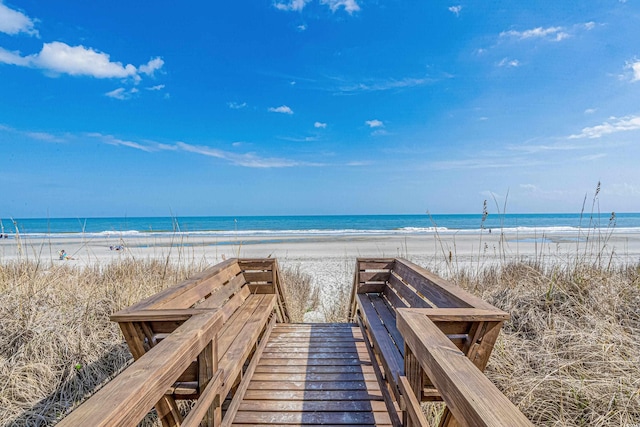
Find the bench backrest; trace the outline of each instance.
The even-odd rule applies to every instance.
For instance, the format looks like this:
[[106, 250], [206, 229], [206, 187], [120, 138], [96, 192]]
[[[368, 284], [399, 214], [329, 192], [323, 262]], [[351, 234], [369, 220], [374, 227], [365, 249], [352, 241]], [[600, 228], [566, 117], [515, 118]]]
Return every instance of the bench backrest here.
[[[273, 259], [229, 259], [205, 270], [174, 286], [166, 289], [112, 315], [111, 320], [118, 323], [136, 363], [151, 354], [167, 340], [172, 339], [177, 331], [200, 315], [215, 313], [219, 319], [216, 332], [223, 330], [236, 332], [251, 315], [244, 312], [245, 308], [253, 310], [258, 297], [268, 294], [275, 295], [276, 319], [281, 322], [288, 321], [286, 306], [284, 302], [277, 261]], [[174, 411], [176, 399], [202, 399], [205, 394], [205, 387], [211, 380], [213, 373], [209, 363], [203, 368], [202, 356], [196, 360], [192, 356], [170, 382], [171, 388], [161, 391], [168, 394], [158, 401], [156, 408], [161, 412]], [[254, 342], [238, 348], [237, 363], [241, 369], [245, 362], [241, 356], [246, 352], [244, 347], [251, 348], [259, 337], [255, 331], [243, 339], [249, 340], [248, 336], [255, 336]], [[213, 340], [208, 343], [212, 350], [207, 350], [217, 369], [218, 355], [216, 344], [218, 340]], [[222, 350], [229, 347], [230, 337], [224, 335], [221, 344]], [[266, 312], [256, 316], [264, 319], [265, 325], [255, 325], [264, 328], [270, 316]], [[224, 374], [225, 381], [237, 370], [235, 365]], [[224, 384], [223, 392], [234, 384]], [[231, 318], [240, 320], [227, 323]], [[253, 294], [261, 294], [253, 296], [250, 303], [249, 298]]]
[[[397, 326], [401, 312], [425, 318], [435, 327], [428, 333], [437, 335], [441, 342], [448, 342], [470, 361], [469, 365], [484, 371], [503, 322], [509, 318], [508, 314], [412, 262], [399, 258], [387, 259], [358, 259], [354, 279], [351, 309], [351, 317], [354, 321], [358, 315], [377, 343], [377, 352], [385, 369], [398, 364], [385, 359], [385, 355], [404, 359], [404, 372], [388, 376], [392, 390], [398, 394], [401, 377], [405, 375], [418, 401], [443, 400], [442, 392], [436, 388], [423, 364], [424, 360], [419, 360], [407, 344], [407, 338], [414, 339], [414, 333], [423, 338], [425, 331], [413, 331], [405, 325], [402, 329]], [[385, 340], [394, 342], [401, 356], [383, 351], [394, 346], [384, 344]], [[369, 312], [369, 316], [358, 313], [359, 308]], [[384, 327], [378, 325], [366, 324], [379, 321]], [[362, 305], [371, 303], [375, 310]], [[398, 345], [404, 346], [404, 352]], [[439, 362], [433, 361], [434, 367]]]
[[495, 310], [493, 306], [427, 270], [407, 260], [400, 258], [366, 259], [362, 258], [357, 260], [354, 282], [354, 295], [360, 293], [382, 293], [394, 309], [399, 308], [477, 308]]

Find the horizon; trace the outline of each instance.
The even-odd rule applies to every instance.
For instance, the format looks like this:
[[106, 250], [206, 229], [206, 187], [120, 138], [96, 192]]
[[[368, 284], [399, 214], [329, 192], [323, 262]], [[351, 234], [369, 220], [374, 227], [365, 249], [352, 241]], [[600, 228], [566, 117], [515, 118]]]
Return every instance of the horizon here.
[[0, 216], [24, 219], [133, 217], [194, 217], [208, 211], [227, 216], [424, 215], [393, 212], [455, 212], [441, 215], [481, 214], [486, 199], [490, 213], [505, 206], [508, 213], [561, 213], [579, 211], [586, 195], [588, 208], [596, 192], [601, 212], [640, 213], [640, 143], [640, 48], [629, 42], [640, 37], [640, 4], [621, 0], [598, 0], [587, 5], [540, 2], [526, 3], [468, 4], [464, 2], [404, 4], [353, 0], [273, 0], [214, 3], [156, 1], [152, 6], [115, 0], [106, 5], [69, 0], [64, 4], [26, 0], [0, 0], [0, 167], [0, 182], [3, 188]]
[[[98, 219], [142, 219], [146, 218], [155, 219], [217, 218], [271, 218], [302, 217], [360, 217], [423, 216], [431, 217], [452, 216], [464, 216], [483, 217], [483, 212], [471, 213], [388, 213], [366, 214], [357, 213], [355, 214], [298, 214], [258, 215], [157, 215], [135, 216], [128, 215], [118, 216], [81, 216], [59, 217], [0, 217], [0, 221], [9, 222], [23, 220], [65, 220]], [[489, 210], [487, 216], [493, 217], [506, 216], [549, 216], [553, 215], [560, 216], [566, 215], [575, 216], [581, 216], [587, 219], [589, 216], [610, 217], [613, 213], [617, 216], [622, 215], [640, 215], [640, 212], [595, 211], [557, 212], [493, 212]]]

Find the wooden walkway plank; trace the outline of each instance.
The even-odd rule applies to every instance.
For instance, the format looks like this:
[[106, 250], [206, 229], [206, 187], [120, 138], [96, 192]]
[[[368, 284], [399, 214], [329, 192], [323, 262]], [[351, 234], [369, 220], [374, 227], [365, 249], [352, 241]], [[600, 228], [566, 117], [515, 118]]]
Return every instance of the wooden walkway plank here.
[[274, 328], [256, 367], [233, 421], [233, 426], [252, 425], [274, 426], [279, 425], [311, 426], [316, 425], [372, 425], [391, 426], [392, 422], [371, 362], [371, 358], [359, 326], [352, 324], [332, 324], [314, 325], [278, 324]]

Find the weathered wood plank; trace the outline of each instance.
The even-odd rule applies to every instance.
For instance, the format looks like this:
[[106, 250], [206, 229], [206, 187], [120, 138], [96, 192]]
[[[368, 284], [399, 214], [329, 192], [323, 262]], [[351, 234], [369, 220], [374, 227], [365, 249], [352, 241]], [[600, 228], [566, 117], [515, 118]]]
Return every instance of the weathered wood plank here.
[[378, 293], [383, 292], [387, 282], [378, 282], [362, 283], [362, 282], [358, 284], [357, 291], [358, 294], [373, 293]]
[[357, 359], [361, 361], [368, 361], [369, 359], [368, 353], [364, 350], [359, 352], [355, 350], [352, 352], [318, 353], [308, 352], [304, 353], [298, 352], [280, 352], [270, 353], [266, 352], [261, 356], [264, 361], [271, 359], [289, 359], [293, 360], [298, 359], [308, 360], [327, 359], [333, 359], [337, 358], [344, 359]]
[[321, 358], [307, 359], [303, 358], [295, 359], [262, 358], [261, 365], [295, 366], [293, 365], [301, 366], [305, 366], [326, 365], [331, 366], [354, 365], [371, 365], [371, 361], [363, 361], [356, 358]]
[[441, 321], [473, 322], [484, 321], [505, 321], [510, 319], [509, 313], [493, 308], [492, 310], [479, 308], [411, 308], [411, 312], [425, 315], [434, 322]]
[[267, 345], [268, 348], [275, 348], [279, 349], [290, 348], [323, 349], [342, 348], [352, 348], [361, 347], [366, 345], [363, 339], [352, 338], [348, 340], [347, 339], [327, 341], [319, 339], [308, 340], [288, 341], [281, 340], [276, 342], [270, 342]]
[[381, 423], [390, 424], [389, 414], [385, 412], [279, 412], [257, 412], [243, 411], [237, 413], [234, 422], [239, 423], [252, 424], [263, 423], [304, 425], [305, 424], [321, 424], [344, 425]]
[[373, 367], [370, 365], [352, 365], [354, 364], [346, 365], [267, 365], [259, 364], [256, 368], [256, 375], [259, 373], [296, 374], [310, 375], [319, 374], [350, 374], [367, 375], [373, 372]]
[[248, 283], [247, 287], [248, 286], [252, 294], [275, 294], [275, 288], [273, 283], [266, 283], [262, 284]]
[[383, 295], [390, 304], [393, 309], [393, 314], [395, 319], [395, 309], [400, 308], [405, 308], [409, 306], [404, 302], [398, 295], [392, 287], [386, 286], [383, 291]]
[[[243, 424], [235, 423], [231, 426], [236, 427], [274, 427], [274, 424], [269, 423], [267, 424], [261, 423]], [[357, 427], [391, 427], [392, 424], [375, 423], [377, 424], [358, 424]], [[304, 424], [304, 427], [326, 427], [326, 424]]]
[[121, 311], [109, 317], [112, 322], [139, 322], [143, 321], [147, 322], [156, 321], [176, 321], [183, 322], [192, 316], [211, 310], [196, 308], [190, 308], [186, 309], [143, 309], [135, 311]]
[[222, 314], [223, 318], [223, 322], [226, 324], [227, 321], [232, 315], [246, 300], [250, 295], [250, 291], [247, 286], [243, 286], [235, 295], [224, 304], [220, 310]]
[[424, 415], [420, 406], [418, 399], [414, 393], [409, 382], [405, 376], [401, 376], [398, 385], [405, 401], [405, 408], [408, 418], [412, 422], [404, 424], [411, 424], [412, 426], [429, 427], [429, 424]]
[[220, 313], [212, 312], [197, 315], [188, 320], [169, 337], [161, 343], [139, 358], [137, 362], [129, 367], [100, 390], [90, 399], [62, 420], [58, 425], [62, 427], [86, 425], [101, 426], [134, 425], [159, 401], [163, 398], [166, 390], [189, 365], [213, 338], [221, 323]]
[[[205, 416], [210, 417], [205, 422], [208, 427], [214, 427], [214, 416], [215, 406], [219, 406], [219, 391], [222, 384], [223, 373], [222, 370], [218, 370], [201, 393], [196, 403], [182, 422], [181, 427], [198, 427]], [[218, 402], [215, 402], [217, 398]]]
[[[231, 426], [236, 427], [273, 427], [275, 424], [267, 423], [268, 424], [261, 423], [243, 424], [235, 423]], [[391, 427], [393, 424], [379, 423], [374, 424], [358, 424], [357, 427]], [[304, 424], [305, 427], [326, 427], [326, 424]]]
[[385, 282], [389, 279], [390, 270], [382, 271], [377, 270], [371, 271], [362, 271], [362, 269], [359, 273], [359, 279], [361, 283], [374, 282]]
[[308, 391], [319, 390], [336, 390], [341, 391], [360, 390], [379, 391], [380, 389], [376, 380], [372, 381], [364, 381], [360, 380], [354, 381], [304, 381], [264, 381], [252, 380], [249, 385], [249, 390], [303, 390]]
[[240, 273], [237, 262], [229, 265], [225, 268], [219, 270], [215, 270], [215, 274], [204, 280], [198, 282], [196, 286], [185, 288], [180, 285], [176, 286], [176, 291], [179, 290], [182, 292], [175, 292], [159, 302], [150, 307], [155, 309], [186, 308], [190, 307], [201, 299], [222, 287], [227, 282]]
[[237, 275], [229, 280], [225, 285], [218, 289], [210, 296], [203, 301], [195, 305], [194, 308], [221, 308], [227, 300], [239, 291], [244, 284], [246, 283], [242, 275]]
[[258, 306], [262, 300], [262, 296], [250, 295], [240, 308], [235, 311], [229, 319], [223, 326], [218, 336], [218, 346], [220, 357], [224, 356], [231, 345], [243, 328], [246, 322]]
[[257, 372], [252, 375], [252, 380], [257, 381], [287, 381], [300, 382], [304, 381], [309, 382], [351, 381], [377, 381], [375, 374], [371, 371], [370, 373], [306, 373], [292, 373], [285, 375], [282, 373], [267, 373]]
[[369, 401], [365, 400], [345, 401], [322, 401], [300, 400], [245, 400], [240, 405], [239, 410], [246, 411], [263, 411], [280, 412], [285, 411], [326, 412], [355, 411], [365, 411], [386, 412], [386, 404], [382, 401]]
[[360, 270], [377, 270], [375, 269], [384, 270], [389, 270], [393, 268], [395, 258], [383, 258], [379, 259], [369, 258], [357, 258], [356, 268]]
[[247, 390], [252, 376], [253, 376], [259, 360], [267, 342], [270, 334], [273, 329], [276, 322], [276, 316], [272, 316], [261, 339], [261, 341], [258, 345], [240, 383], [230, 404], [226, 411], [224, 420], [221, 424], [221, 427], [228, 427], [233, 420], [246, 391]]
[[424, 315], [412, 313], [404, 309], [399, 309], [397, 318], [398, 328], [404, 337], [407, 344], [433, 383], [440, 392], [443, 399], [460, 425], [475, 426], [533, 426], [530, 422], [482, 373], [473, 363], [442, 334], [435, 324]]
[[397, 384], [398, 377], [403, 374], [404, 369], [402, 356], [397, 347], [390, 337], [387, 330], [381, 322], [375, 309], [367, 296], [362, 294], [357, 296], [357, 303], [361, 313], [364, 317], [365, 322], [371, 334], [375, 350], [380, 353], [384, 369], [394, 384]]
[[244, 271], [243, 274], [246, 282], [252, 284], [250, 283], [258, 282], [273, 283], [273, 275], [272, 271]]
[[311, 346], [311, 345], [304, 347], [299, 345], [295, 346], [269, 346], [265, 349], [265, 353], [297, 352], [302, 354], [317, 353], [333, 353], [356, 352], [366, 352], [366, 344], [363, 342], [358, 345], [345, 345], [335, 346], [319, 345]]
[[345, 391], [333, 390], [329, 391], [279, 390], [248, 390], [245, 394], [245, 400], [309, 400], [332, 401], [379, 400], [383, 400], [381, 392], [377, 391], [355, 390]]
[[222, 356], [221, 356], [218, 367], [224, 370], [224, 385], [222, 389], [221, 395], [226, 396], [233, 386], [233, 380], [238, 376], [254, 345], [257, 341], [260, 334], [267, 324], [269, 318], [274, 311], [276, 302], [275, 294], [274, 295], [252, 296], [258, 301], [258, 305], [241, 328], [241, 334], [239, 330], [233, 334], [234, 339], [232, 344]]
[[465, 291], [461, 288], [443, 279], [429, 271], [409, 261], [398, 258], [393, 270], [406, 280], [429, 300], [436, 304], [437, 308], [478, 308], [490, 310], [495, 310], [495, 308], [480, 298], [473, 295]]
[[369, 295], [369, 298], [380, 319], [390, 335], [401, 354], [404, 355], [404, 339], [396, 327], [395, 317], [383, 299], [375, 295]]
[[430, 308], [431, 306], [423, 299], [412, 289], [411, 289], [394, 273], [391, 274], [389, 281], [389, 286], [391, 286], [401, 298], [407, 301], [408, 305], [413, 308]]
[[[175, 286], [168, 288], [149, 297], [115, 314], [119, 314], [125, 311], [135, 311], [145, 309], [159, 308], [160, 304], [165, 301], [180, 297], [181, 294], [197, 286], [211, 277], [216, 275], [220, 272], [237, 265], [238, 260], [234, 258], [215, 265], [197, 274]], [[187, 306], [181, 308], [189, 308]]]

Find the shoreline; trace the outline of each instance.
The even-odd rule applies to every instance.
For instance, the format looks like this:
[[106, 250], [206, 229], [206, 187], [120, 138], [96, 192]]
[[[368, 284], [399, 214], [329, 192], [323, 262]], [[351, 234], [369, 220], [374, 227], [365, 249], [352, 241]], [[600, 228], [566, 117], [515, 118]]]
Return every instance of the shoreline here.
[[[203, 269], [229, 258], [277, 258], [280, 267], [297, 269], [310, 276], [313, 284], [320, 288], [320, 308], [305, 314], [305, 322], [325, 322], [325, 312], [345, 295], [345, 289], [352, 286], [356, 258], [387, 258], [402, 257], [426, 268], [446, 279], [450, 279], [460, 273], [478, 274], [488, 268], [503, 266], [513, 262], [533, 262], [542, 266], [567, 267], [596, 262], [603, 266], [640, 265], [640, 233], [629, 233], [618, 230], [610, 234], [581, 230], [573, 233], [560, 232], [552, 233], [464, 233], [360, 235], [302, 235], [244, 236], [240, 239], [207, 235], [132, 236], [68, 237], [50, 236], [43, 238], [0, 239], [0, 265], [18, 261], [37, 262], [44, 270], [61, 266], [78, 267], [103, 267], [115, 262], [160, 260], [164, 262]], [[58, 252], [64, 249], [71, 259], [59, 260]], [[119, 246], [122, 250], [110, 250]]]
[[197, 260], [213, 263], [229, 257], [261, 258], [275, 257], [281, 260], [324, 259], [330, 258], [353, 259], [360, 257], [392, 257], [403, 256], [418, 259], [429, 259], [437, 263], [451, 261], [478, 260], [491, 261], [496, 259], [501, 260], [537, 259], [550, 256], [563, 257], [604, 254], [612, 255], [616, 263], [637, 263], [640, 259], [640, 234], [616, 230], [612, 234], [591, 230], [590, 234], [582, 230], [571, 234], [565, 231], [551, 232], [460, 233], [400, 234], [395, 233], [339, 235], [301, 234], [294, 235], [274, 233], [270, 235], [224, 236], [193, 234], [126, 236], [101, 236], [97, 237], [52, 235], [44, 237], [21, 237], [17, 239], [0, 239], [0, 263], [17, 260], [32, 260], [58, 262], [58, 252], [63, 249], [74, 259], [66, 260], [76, 265], [100, 264], [124, 258], [143, 259], [168, 259], [172, 261]]

